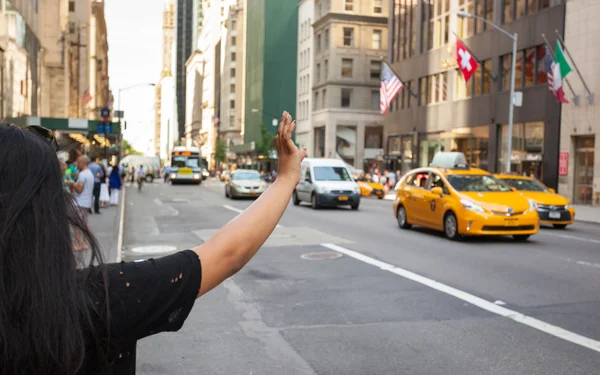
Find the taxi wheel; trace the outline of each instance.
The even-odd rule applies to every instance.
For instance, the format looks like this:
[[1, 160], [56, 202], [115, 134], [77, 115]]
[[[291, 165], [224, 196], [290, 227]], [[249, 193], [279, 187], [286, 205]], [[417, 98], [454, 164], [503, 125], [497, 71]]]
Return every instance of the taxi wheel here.
[[565, 224], [553, 224], [553, 227], [556, 229], [565, 229], [567, 225]]
[[514, 240], [517, 241], [522, 242], [527, 241], [530, 236], [531, 235], [513, 235]]
[[407, 217], [405, 209], [402, 205], [398, 210], [397, 217], [398, 224], [401, 229], [410, 229], [412, 225], [407, 222]]
[[293, 193], [293, 203], [296, 207], [297, 206], [300, 204], [300, 201], [296, 192], [295, 190]]
[[225, 188], [225, 197], [228, 198], [229, 198], [229, 194], [227, 188]]
[[462, 238], [458, 231], [458, 225], [456, 217], [453, 212], [448, 212], [444, 218], [444, 232], [447, 238], [451, 240], [458, 240]]

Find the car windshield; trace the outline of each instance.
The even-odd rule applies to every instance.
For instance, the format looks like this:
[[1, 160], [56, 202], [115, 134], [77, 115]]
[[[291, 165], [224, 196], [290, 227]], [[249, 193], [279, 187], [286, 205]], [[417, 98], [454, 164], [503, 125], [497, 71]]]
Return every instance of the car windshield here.
[[190, 157], [184, 156], [174, 156], [172, 162], [172, 167], [183, 168], [198, 168], [199, 166], [199, 158]]
[[321, 167], [314, 167], [314, 173], [316, 181], [352, 181], [352, 177], [345, 167], [334, 167], [325, 166]]
[[451, 175], [446, 178], [455, 190], [463, 192], [506, 192], [511, 191], [511, 188], [498, 179], [489, 175]]
[[258, 172], [250, 171], [242, 171], [244, 172], [237, 171], [233, 176], [233, 180], [260, 180], [260, 175]]
[[535, 180], [525, 179], [512, 179], [508, 178], [506, 179], [502, 179], [502, 181], [519, 191], [527, 191], [544, 192], [548, 192], [548, 189], [542, 184]]

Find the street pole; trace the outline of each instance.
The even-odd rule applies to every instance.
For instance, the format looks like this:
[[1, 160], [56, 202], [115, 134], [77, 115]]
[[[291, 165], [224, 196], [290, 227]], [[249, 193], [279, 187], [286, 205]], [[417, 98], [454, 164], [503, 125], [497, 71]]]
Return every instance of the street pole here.
[[518, 37], [516, 32], [513, 37], [512, 61], [511, 72], [510, 90], [509, 105], [509, 119], [507, 139], [507, 152], [506, 169], [506, 173], [511, 173], [511, 167], [512, 145], [513, 126], [514, 104], [515, 81], [516, 65], [517, 43]]

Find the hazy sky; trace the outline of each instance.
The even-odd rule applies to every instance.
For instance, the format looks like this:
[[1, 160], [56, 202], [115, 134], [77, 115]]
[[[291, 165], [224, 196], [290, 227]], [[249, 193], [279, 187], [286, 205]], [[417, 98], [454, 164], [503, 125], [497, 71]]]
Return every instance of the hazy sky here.
[[[160, 77], [162, 61], [162, 13], [164, 0], [105, 0], [105, 15], [107, 24], [109, 51], [109, 64], [110, 86], [115, 98], [114, 108], [118, 109], [118, 97], [119, 89], [139, 84], [156, 83]], [[144, 86], [134, 89], [123, 91], [121, 95], [121, 107], [124, 111], [127, 122], [127, 129], [123, 135], [137, 150], [145, 152], [154, 133], [154, 106], [155, 88], [150, 86]]]

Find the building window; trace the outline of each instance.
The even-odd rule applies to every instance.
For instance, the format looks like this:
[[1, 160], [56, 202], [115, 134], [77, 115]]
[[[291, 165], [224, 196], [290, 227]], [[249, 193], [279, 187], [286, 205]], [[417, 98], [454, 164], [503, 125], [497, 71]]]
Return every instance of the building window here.
[[321, 68], [320, 63], [317, 63], [316, 65], [315, 76], [316, 80], [314, 81], [318, 84], [319, 83], [321, 79], [320, 72]]
[[447, 74], [448, 73], [444, 72], [437, 76], [436, 83], [436, 90], [438, 94], [438, 97], [437, 102], [445, 102], [447, 99]]
[[235, 109], [235, 100], [230, 100], [230, 109]]
[[376, 49], [378, 50], [382, 48], [382, 30], [373, 30], [372, 37], [372, 49]]
[[323, 77], [326, 82], [328, 79], [328, 60], [324, 60], [324, 72]]
[[[429, 10], [429, 20], [428, 25], [429, 29], [428, 36], [428, 48], [431, 49], [438, 48], [448, 43], [449, 31], [449, 0], [443, 1], [435, 1], [430, 3]], [[416, 17], [412, 15], [417, 13], [415, 9], [416, 5], [410, 6], [410, 16], [411, 20]], [[410, 33], [411, 36], [415, 32], [413, 23], [412, 21]]]
[[370, 66], [370, 78], [373, 79], [380, 79], [381, 75], [382, 62], [374, 60], [375, 61], [371, 61]]
[[75, 1], [72, 0], [70, 1], [69, 2], [68, 8], [69, 12], [75, 12]]
[[233, 78], [235, 77], [236, 73], [235, 68], [231, 68], [230, 71], [230, 77]]
[[234, 128], [235, 126], [235, 116], [233, 115], [232, 114], [229, 118], [229, 126], [230, 128]]
[[[466, 18], [458, 17], [458, 38], [467, 38], [475, 34], [476, 21], [473, 17]], [[475, 14], [476, 12], [475, 5], [476, 7], [475, 1], [471, 0], [466, 1], [461, 1], [462, 5], [459, 6], [459, 10], [466, 12], [470, 14]]]
[[406, 96], [407, 94], [406, 102], [406, 108], [410, 108], [411, 107], [412, 97], [411, 92], [411, 88], [416, 88], [416, 87], [413, 83], [413, 81], [409, 81], [406, 86]]
[[344, 78], [349, 78], [353, 76], [353, 59], [344, 58], [342, 59], [341, 70], [341, 76]]
[[231, 23], [231, 27], [232, 31], [236, 30], [237, 24], [236, 20], [232, 20]]
[[373, 0], [373, 13], [377, 14], [381, 14], [382, 12], [382, 0]]
[[487, 60], [483, 61], [483, 83], [482, 94], [489, 94], [491, 91], [492, 76], [491, 78], [492, 71], [492, 63], [491, 58]]
[[351, 105], [351, 100], [352, 90], [347, 88], [342, 88], [341, 91], [341, 107], [345, 108], [349, 108]]
[[231, 60], [232, 62], [236, 61], [236, 54], [237, 53], [233, 52], [231, 54]]
[[353, 42], [354, 30], [353, 28], [343, 28], [343, 40], [344, 46], [353, 46]]
[[327, 91], [325, 88], [322, 93], [322, 108], [326, 108], [327, 92]]
[[427, 95], [428, 77], [421, 77], [419, 80], [419, 106], [422, 106], [426, 105], [427, 101]]
[[231, 38], [231, 44], [232, 46], [236, 46], [236, 38], [237, 37], [233, 36]]
[[76, 30], [75, 22], [69, 22], [69, 33], [74, 34]]
[[545, 64], [546, 48], [544, 45], [536, 46], [537, 55], [536, 62], [536, 77], [535, 84], [547, 83], [547, 77], [545, 69]]
[[491, 74], [492, 61], [489, 59], [480, 63], [469, 82], [465, 82], [460, 70], [457, 69], [456, 94], [456, 99], [461, 99], [489, 94], [491, 90], [491, 83], [492, 79]]
[[504, 23], [509, 23], [513, 21], [514, 17], [514, 13], [513, 0], [502, 0], [503, 5], [502, 6], [503, 11], [502, 16], [503, 14], [502, 21]]
[[316, 51], [318, 54], [321, 50], [321, 34], [318, 34], [316, 40]]
[[352, 0], [345, 0], [345, 11], [353, 11], [353, 5], [354, 1]]
[[379, 110], [380, 108], [380, 91], [378, 90], [372, 90], [371, 95], [371, 109], [374, 110]]
[[318, 110], [319, 98], [319, 93], [320, 92], [316, 91], [314, 92], [313, 109], [314, 110]]
[[[546, 51], [544, 45], [524, 49], [517, 52], [515, 74], [515, 88], [517, 89], [547, 82], [545, 68], [545, 55]], [[499, 90], [501, 91], [510, 89], [511, 60], [512, 54], [507, 54], [500, 57], [501, 73], [501, 77]]]
[[324, 47], [325, 49], [329, 48], [330, 39], [329, 30], [330, 29], [326, 29], [324, 33]]
[[235, 93], [235, 84], [230, 84], [230, 93]]
[[535, 78], [536, 66], [535, 68], [536, 60], [536, 47], [524, 50], [524, 60], [525, 58], [524, 65], [524, 86], [528, 87], [529, 86], [533, 86], [535, 83]]

